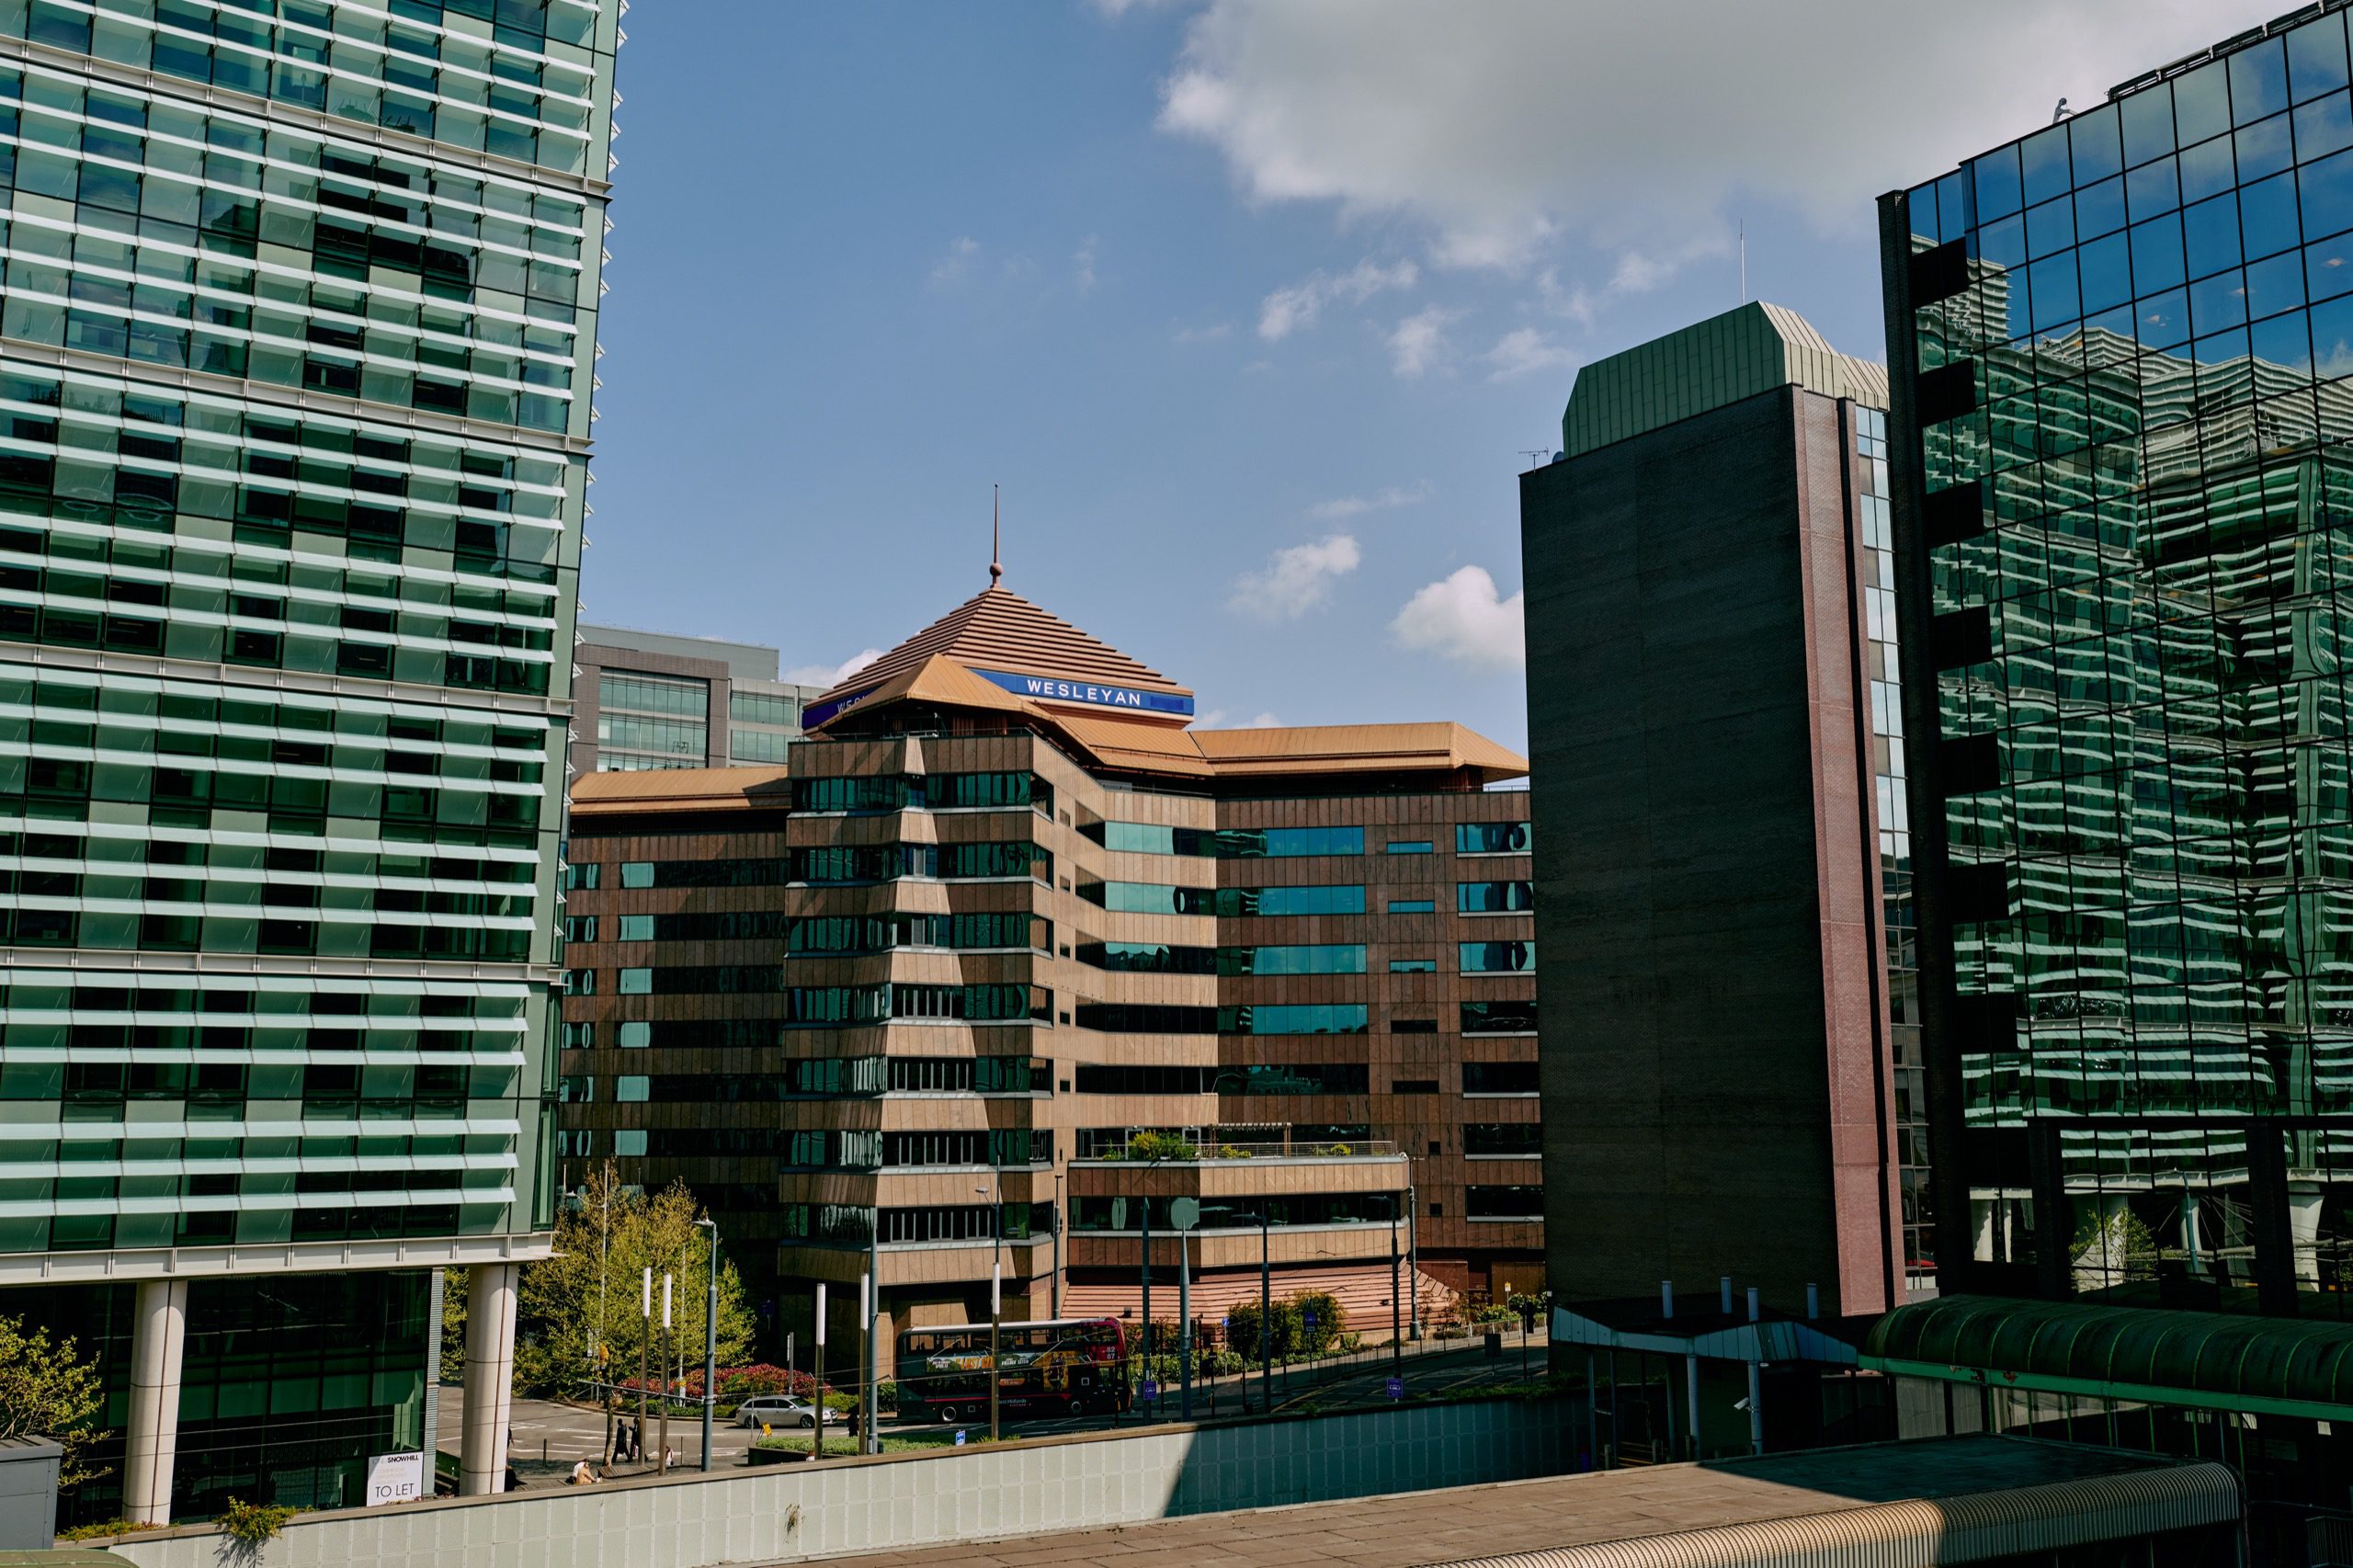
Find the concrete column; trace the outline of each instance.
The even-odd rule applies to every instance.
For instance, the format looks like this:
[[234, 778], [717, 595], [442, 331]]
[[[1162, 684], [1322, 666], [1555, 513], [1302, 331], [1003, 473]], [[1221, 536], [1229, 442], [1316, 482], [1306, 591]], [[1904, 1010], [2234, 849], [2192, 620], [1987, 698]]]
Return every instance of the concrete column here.
[[1974, 1258], [1978, 1261], [1995, 1262], [1996, 1200], [1972, 1197], [1970, 1201]]
[[2302, 1286], [2316, 1289], [2320, 1283], [2319, 1246], [2324, 1195], [2319, 1188], [2299, 1182], [2290, 1185], [2288, 1214], [2296, 1276]]
[[462, 1440], [460, 1493], [461, 1496], [503, 1493], [511, 1421], [511, 1391], [517, 1300], [518, 1267], [512, 1264], [482, 1264], [470, 1269], [468, 1336], [461, 1424]]
[[132, 1330], [131, 1398], [126, 1434], [122, 1515], [136, 1523], [170, 1523], [186, 1330], [187, 1283], [173, 1278], [141, 1281], [136, 1288]]
[[2200, 1221], [2200, 1191], [2193, 1188], [2186, 1188], [2182, 1194], [2180, 1210], [2184, 1247], [2188, 1269], [2192, 1274], [2202, 1275], [2208, 1272], [2208, 1264]]

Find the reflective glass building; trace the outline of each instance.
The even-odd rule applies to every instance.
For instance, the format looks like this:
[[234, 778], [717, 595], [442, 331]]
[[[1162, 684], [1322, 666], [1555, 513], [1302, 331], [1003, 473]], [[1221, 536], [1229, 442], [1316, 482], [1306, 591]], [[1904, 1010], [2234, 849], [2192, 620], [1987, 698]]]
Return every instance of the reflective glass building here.
[[[1941, 1303], [1906, 1308], [1881, 1329], [1878, 1350], [1929, 1378], [2002, 1370], [2014, 1420], [2083, 1419], [2106, 1398], [2104, 1439], [2207, 1448], [2248, 1468], [2299, 1467], [2316, 1489], [2345, 1497], [2328, 1414], [2353, 1415], [2310, 1356], [2324, 1330], [2281, 1321], [2345, 1318], [2353, 1262], [2353, 819], [2342, 631], [2353, 598], [2353, 153], [2345, 11], [2316, 5], [2115, 89], [2105, 102], [1881, 202], [1892, 383], [1893, 476]], [[2154, 1393], [2124, 1409], [2071, 1330], [2042, 1336], [2046, 1355], [1951, 1334], [1972, 1301], [2025, 1300], [2017, 1324], [2103, 1323], [2107, 1347], [2168, 1333], [2173, 1312], [2254, 1313], [2227, 1389], [2190, 1357], [2143, 1367]]]
[[[84, 1490], [84, 1512], [142, 1519], [214, 1511], [227, 1494], [314, 1506], [353, 1501], [369, 1454], [431, 1446], [438, 1268], [473, 1267], [477, 1323], [548, 1241], [557, 846], [602, 247], [617, 6], [594, 0], [211, 0], [91, 6], [0, 3], [0, 1308], [78, 1335], [105, 1358], [113, 1474]], [[470, 1483], [491, 1488], [504, 1458], [503, 1407], [469, 1408]]]

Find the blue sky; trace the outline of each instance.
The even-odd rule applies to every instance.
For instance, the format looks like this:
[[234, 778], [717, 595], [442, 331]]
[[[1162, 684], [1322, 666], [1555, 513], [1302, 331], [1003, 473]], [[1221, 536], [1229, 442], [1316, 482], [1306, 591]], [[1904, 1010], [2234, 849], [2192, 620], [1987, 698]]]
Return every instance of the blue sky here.
[[635, 6], [627, 21], [589, 551], [582, 577], [587, 619], [778, 644], [789, 667], [830, 668], [901, 639], [986, 585], [990, 483], [1004, 485], [1006, 585], [1198, 689], [1201, 712], [1229, 725], [1456, 718], [1509, 744], [1525, 743], [1516, 474], [1552, 444], [1575, 366], [1737, 302], [1736, 225], [1745, 223], [1749, 292], [1801, 311], [1846, 351], [1881, 351], [1871, 197], [2041, 122], [2062, 93], [2089, 104], [2112, 81], [2262, 18], [2179, 0], [1984, 0], [1962, 17], [1843, 0], [1607, 8], [1550, 0], [1040, 0], [992, 5], [699, 0]]

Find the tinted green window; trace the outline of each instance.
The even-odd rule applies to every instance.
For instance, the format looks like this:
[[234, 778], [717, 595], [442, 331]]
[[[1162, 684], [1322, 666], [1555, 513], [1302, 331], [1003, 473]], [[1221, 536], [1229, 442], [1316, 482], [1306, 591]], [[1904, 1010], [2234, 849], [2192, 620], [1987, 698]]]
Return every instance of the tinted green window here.
[[1385, 852], [1394, 855], [1413, 854], [1416, 856], [1434, 853], [1434, 843], [1429, 840], [1399, 840], [1388, 842]]
[[1435, 901], [1428, 899], [1392, 899], [1386, 903], [1387, 912], [1393, 915], [1402, 914], [1429, 914], [1435, 912]]
[[652, 1040], [652, 1024], [645, 1021], [627, 1021], [618, 1024], [616, 1040], [618, 1047], [634, 1049], [650, 1046]]
[[794, 699], [787, 695], [748, 692], [738, 689], [730, 691], [729, 716], [732, 723], [790, 727], [799, 723], [798, 710]]
[[618, 918], [619, 941], [649, 941], [654, 939], [655, 916], [649, 915], [622, 915]]
[[1436, 960], [1427, 958], [1413, 959], [1393, 959], [1389, 961], [1389, 971], [1392, 973], [1408, 973], [1435, 972], [1437, 968]]
[[1456, 831], [1457, 854], [1524, 853], [1530, 847], [1530, 824], [1526, 822], [1511, 823], [1476, 823], [1458, 824]]
[[1363, 1033], [1369, 1028], [1368, 1008], [1362, 1004], [1334, 1004], [1330, 1005], [1274, 1005], [1222, 1006], [1217, 1009], [1219, 1032], [1246, 1034], [1302, 1034]]
[[1535, 943], [1529, 941], [1465, 942], [1459, 945], [1460, 972], [1466, 974], [1511, 973], [1532, 971], [1535, 964]]
[[620, 865], [620, 886], [624, 889], [643, 889], [654, 886], [655, 867], [651, 862], [625, 862]]
[[653, 990], [653, 970], [649, 968], [622, 968], [619, 972], [618, 994], [650, 994]]
[[1215, 895], [1208, 889], [1121, 882], [1080, 883], [1079, 895], [1115, 912], [1191, 915], [1209, 914]]
[[1270, 916], [1365, 913], [1365, 893], [1362, 885], [1314, 885], [1259, 888], [1221, 888], [1214, 892], [1214, 912], [1221, 916]]
[[1464, 913], [1525, 912], [1532, 908], [1532, 883], [1522, 881], [1466, 882], [1458, 884], [1458, 912]]
[[1365, 972], [1365, 948], [1361, 945], [1305, 945], [1298, 946], [1233, 947], [1218, 949], [1217, 971], [1223, 975], [1252, 975], [1357, 974]]
[[1215, 835], [1216, 852], [1221, 858], [1289, 858], [1311, 856], [1361, 854], [1365, 846], [1361, 826], [1222, 830]]

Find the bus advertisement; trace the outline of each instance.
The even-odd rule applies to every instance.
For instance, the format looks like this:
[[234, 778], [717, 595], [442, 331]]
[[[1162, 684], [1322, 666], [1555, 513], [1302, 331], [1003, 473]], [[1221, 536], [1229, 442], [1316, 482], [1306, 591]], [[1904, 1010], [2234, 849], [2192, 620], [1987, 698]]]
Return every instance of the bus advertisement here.
[[[1123, 1374], [1124, 1333], [1115, 1319], [1065, 1319], [1003, 1324], [999, 1329], [999, 1398], [1002, 1410], [1032, 1417], [1081, 1415], [1127, 1409], [1129, 1397]], [[986, 1421], [989, 1413], [991, 1326], [984, 1323], [915, 1328], [899, 1336], [896, 1359], [899, 1409], [902, 1419], [935, 1418], [944, 1423]]]

